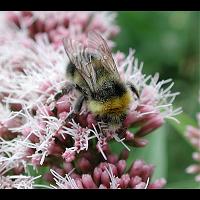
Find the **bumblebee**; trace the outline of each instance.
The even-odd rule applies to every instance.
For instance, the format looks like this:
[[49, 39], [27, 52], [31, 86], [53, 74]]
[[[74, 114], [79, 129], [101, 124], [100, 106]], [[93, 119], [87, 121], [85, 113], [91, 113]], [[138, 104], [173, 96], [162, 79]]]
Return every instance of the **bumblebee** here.
[[87, 48], [77, 41], [71, 39], [65, 38], [63, 40], [63, 44], [70, 61], [70, 63], [67, 68], [67, 75], [70, 80], [72, 84], [67, 84], [60, 92], [55, 95], [55, 100], [59, 99], [63, 95], [67, 93], [71, 90], [75, 88], [81, 93], [75, 104], [73, 112], [68, 116], [68, 120], [72, 118], [75, 114], [79, 112], [82, 106], [83, 102], [85, 102], [91, 112], [99, 119], [106, 123], [112, 127], [120, 127], [122, 123], [125, 118], [130, 105], [133, 99], [133, 94], [139, 98], [139, 94], [137, 90], [134, 85], [130, 82], [126, 83], [121, 79], [111, 52], [106, 42], [102, 36], [96, 32], [92, 31], [88, 33]]

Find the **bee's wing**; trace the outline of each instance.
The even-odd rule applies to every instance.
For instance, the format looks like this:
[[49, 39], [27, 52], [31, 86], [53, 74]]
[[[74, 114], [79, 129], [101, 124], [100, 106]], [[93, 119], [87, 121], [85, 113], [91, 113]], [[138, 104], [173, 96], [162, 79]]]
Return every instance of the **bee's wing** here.
[[64, 47], [67, 54], [71, 62], [75, 65], [77, 70], [82, 77], [87, 83], [91, 91], [95, 92], [96, 80], [96, 74], [93, 67], [91, 60], [91, 55], [88, 53], [86, 48], [84, 48], [82, 44], [77, 41], [65, 38], [63, 40]]
[[90, 51], [95, 52], [100, 59], [102, 66], [109, 72], [113, 74], [116, 78], [120, 78], [119, 72], [118, 71], [114, 60], [112, 56], [112, 54], [106, 42], [101, 35], [94, 31], [90, 31], [88, 34], [88, 49], [89, 47]]

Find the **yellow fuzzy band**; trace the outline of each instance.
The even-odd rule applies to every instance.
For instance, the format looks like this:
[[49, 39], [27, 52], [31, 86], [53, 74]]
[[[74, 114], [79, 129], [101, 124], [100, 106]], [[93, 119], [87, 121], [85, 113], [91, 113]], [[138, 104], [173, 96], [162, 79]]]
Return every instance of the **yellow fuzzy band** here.
[[132, 99], [132, 97], [129, 91], [127, 91], [124, 95], [120, 97], [116, 97], [109, 100], [103, 103], [96, 101], [93, 100], [89, 102], [89, 108], [93, 113], [98, 114], [105, 114], [112, 113], [119, 114], [125, 111], [128, 107]]

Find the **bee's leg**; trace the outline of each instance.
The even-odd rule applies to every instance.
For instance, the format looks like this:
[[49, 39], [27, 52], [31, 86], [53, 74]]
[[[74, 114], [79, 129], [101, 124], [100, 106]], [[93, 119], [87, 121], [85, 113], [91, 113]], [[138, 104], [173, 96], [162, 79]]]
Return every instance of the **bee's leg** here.
[[62, 90], [57, 93], [56, 94], [54, 97], [55, 101], [56, 101], [63, 96], [67, 94], [71, 91], [76, 87], [75, 84], [71, 83], [68, 83], [68, 84], [64, 86], [64, 87], [61, 89]]
[[74, 108], [69, 114], [65, 120], [65, 123], [69, 121], [77, 115], [80, 111], [82, 107], [83, 103], [85, 99], [85, 96], [83, 95], [81, 95], [76, 101]]
[[136, 93], [136, 95], [138, 98], [139, 100], [140, 96], [139, 93], [137, 89], [135, 87], [131, 82], [127, 82], [126, 84], [131, 90], [135, 95]]
[[49, 99], [49, 101], [47, 101], [47, 104], [50, 105], [52, 111], [56, 113], [56, 109], [55, 105], [57, 100], [61, 98], [63, 96], [67, 94], [71, 91], [76, 87], [73, 83], [69, 83], [67, 84], [58, 92], [57, 92], [53, 98], [54, 99]]

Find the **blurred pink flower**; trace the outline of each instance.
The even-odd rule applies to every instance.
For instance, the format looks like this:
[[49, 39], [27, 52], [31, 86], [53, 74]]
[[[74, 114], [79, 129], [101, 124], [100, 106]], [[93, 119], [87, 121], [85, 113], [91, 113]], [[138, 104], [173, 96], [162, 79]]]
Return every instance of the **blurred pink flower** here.
[[[10, 11], [6, 13], [6, 17], [9, 24], [13, 24], [27, 33], [27, 35], [33, 38], [40, 34], [44, 33], [48, 35], [49, 41], [53, 43], [55, 47], [62, 45], [62, 37], [74, 37], [79, 40], [83, 42], [85, 41], [87, 32], [91, 30], [95, 30], [99, 32], [107, 38], [110, 38], [116, 35], [119, 31], [119, 27], [115, 23], [116, 13], [112, 12], [78, 11]], [[112, 42], [110, 41], [110, 42], [112, 46]]]
[[[194, 127], [190, 125], [187, 126], [186, 132], [186, 136], [191, 143], [196, 149], [197, 151], [192, 154], [193, 159], [196, 161], [196, 164], [190, 165], [186, 170], [187, 173], [193, 174], [197, 174], [195, 178], [196, 181], [199, 182], [200, 182], [200, 113], [197, 114], [198, 127]], [[199, 104], [200, 102], [200, 92], [199, 94]]]

